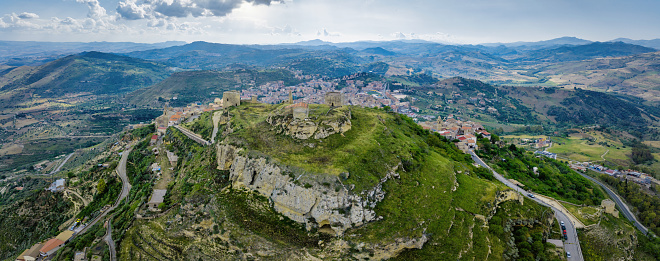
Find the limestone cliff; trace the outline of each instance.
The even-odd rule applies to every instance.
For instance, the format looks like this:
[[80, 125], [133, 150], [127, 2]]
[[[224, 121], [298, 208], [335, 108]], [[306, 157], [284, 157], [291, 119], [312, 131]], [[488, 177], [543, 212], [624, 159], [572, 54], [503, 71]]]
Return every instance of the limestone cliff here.
[[392, 169], [375, 187], [359, 194], [353, 193], [350, 188], [343, 185], [338, 177], [320, 174], [308, 179], [287, 175], [281, 167], [268, 161], [264, 158], [251, 158], [240, 155], [242, 150], [230, 145], [218, 144], [217, 149], [218, 169], [230, 170], [230, 178], [233, 188], [238, 189], [243, 188], [255, 191], [268, 198], [272, 203], [275, 210], [297, 222], [305, 224], [308, 229], [318, 228], [323, 232], [340, 235], [347, 229], [356, 226], [378, 219], [373, 209], [385, 196], [381, 185], [391, 178], [397, 178], [396, 168]]
[[350, 110], [344, 111], [329, 111], [324, 115], [318, 117], [303, 119], [297, 119], [295, 118], [285, 110], [282, 110], [274, 113], [268, 117], [266, 121], [278, 131], [278, 133], [287, 135], [297, 139], [304, 140], [311, 138], [318, 139], [322, 139], [337, 133], [342, 134], [351, 129], [351, 114]]

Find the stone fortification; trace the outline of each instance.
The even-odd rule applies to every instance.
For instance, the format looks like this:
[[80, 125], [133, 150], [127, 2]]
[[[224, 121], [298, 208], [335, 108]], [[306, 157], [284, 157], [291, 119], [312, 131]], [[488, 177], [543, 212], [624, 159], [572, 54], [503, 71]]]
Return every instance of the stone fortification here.
[[338, 107], [343, 106], [343, 101], [342, 94], [339, 92], [327, 92], [325, 95], [325, 104], [334, 107]]
[[223, 93], [223, 100], [222, 98], [223, 106], [226, 108], [234, 106], [239, 106], [241, 101], [240, 98], [240, 93], [236, 91], [228, 91]]

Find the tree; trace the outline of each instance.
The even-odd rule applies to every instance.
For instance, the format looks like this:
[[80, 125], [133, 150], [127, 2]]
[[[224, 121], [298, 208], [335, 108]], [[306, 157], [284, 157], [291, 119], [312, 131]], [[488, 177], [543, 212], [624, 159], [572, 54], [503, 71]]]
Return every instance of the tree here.
[[499, 141], [500, 141], [500, 140], [499, 136], [498, 136], [494, 134], [492, 134], [491, 137], [491, 141], [493, 144]]
[[104, 179], [102, 179], [98, 182], [97, 186], [97, 190], [98, 194], [102, 194], [106, 192], [107, 187], [106, 183]]

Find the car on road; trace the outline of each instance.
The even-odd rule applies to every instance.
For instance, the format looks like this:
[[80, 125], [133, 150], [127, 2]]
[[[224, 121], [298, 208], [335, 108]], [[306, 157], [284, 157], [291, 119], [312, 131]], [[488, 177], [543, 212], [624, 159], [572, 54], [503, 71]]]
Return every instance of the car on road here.
[[535, 198], [535, 197], [532, 193], [528, 193], [528, 196], [531, 198]]
[[563, 226], [565, 225], [564, 221], [560, 221], [560, 225]]
[[571, 258], [571, 256], [570, 252], [566, 252], [567, 256], [567, 258]]
[[564, 234], [564, 240], [567, 240], [567, 234]]

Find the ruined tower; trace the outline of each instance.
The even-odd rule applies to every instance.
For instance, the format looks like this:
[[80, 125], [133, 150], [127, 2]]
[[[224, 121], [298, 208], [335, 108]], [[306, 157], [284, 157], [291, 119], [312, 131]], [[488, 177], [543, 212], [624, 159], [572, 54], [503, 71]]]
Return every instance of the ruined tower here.
[[339, 92], [327, 92], [325, 95], [325, 104], [335, 107], [338, 107], [343, 106], [343, 101], [342, 94]]
[[240, 105], [240, 93], [236, 91], [227, 91], [223, 93], [223, 107], [226, 108], [233, 106], [237, 106]]

